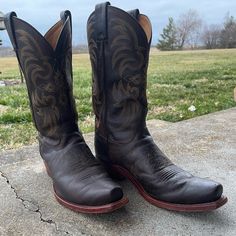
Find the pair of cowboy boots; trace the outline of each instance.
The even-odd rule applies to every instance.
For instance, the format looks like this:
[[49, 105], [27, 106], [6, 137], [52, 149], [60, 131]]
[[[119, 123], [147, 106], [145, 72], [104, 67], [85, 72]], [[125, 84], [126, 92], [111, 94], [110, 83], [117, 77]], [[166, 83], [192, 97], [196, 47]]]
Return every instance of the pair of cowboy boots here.
[[121, 187], [112, 178], [128, 178], [136, 187], [145, 200], [158, 207], [179, 211], [206, 211], [213, 210], [227, 203], [227, 198], [222, 195], [223, 188], [221, 184], [210, 180], [196, 177], [176, 166], [163, 154], [154, 142], [146, 126], [147, 105], [146, 90], [148, 61], [152, 35], [151, 24], [147, 16], [140, 14], [138, 10], [127, 12], [112, 6], [108, 2], [96, 5], [95, 11], [89, 17], [87, 27], [89, 51], [92, 68], [92, 95], [95, 118], [95, 143], [96, 159], [93, 155], [85, 142], [77, 124], [78, 118], [72, 92], [73, 88], [72, 69], [72, 45], [71, 40], [72, 32], [71, 15], [69, 11], [62, 12], [60, 20], [43, 36], [29, 24], [18, 18], [14, 12], [5, 15], [5, 24], [26, 81], [33, 120], [38, 131], [39, 149], [45, 164], [48, 175], [52, 178], [55, 197], [63, 205], [75, 211], [86, 213], [104, 213], [113, 211], [126, 205], [129, 201], [124, 195]]

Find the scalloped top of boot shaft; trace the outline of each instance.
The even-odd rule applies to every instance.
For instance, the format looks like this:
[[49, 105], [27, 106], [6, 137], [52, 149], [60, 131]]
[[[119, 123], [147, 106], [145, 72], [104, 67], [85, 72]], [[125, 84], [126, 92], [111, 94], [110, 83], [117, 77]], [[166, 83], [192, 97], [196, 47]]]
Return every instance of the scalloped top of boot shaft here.
[[[19, 30], [25, 30], [30, 32], [33, 38], [34, 36], [36, 40], [43, 41], [44, 46], [50, 51], [55, 51], [55, 52], [61, 49], [61, 41], [63, 41], [65, 36], [64, 35], [64, 31], [68, 31], [69, 30], [70, 31], [65, 33], [71, 33], [71, 15], [70, 11], [66, 10], [61, 12], [60, 17], [61, 19], [55, 24], [46, 32], [44, 36], [36, 29], [31, 25], [25, 21], [17, 17], [17, 15], [15, 12], [11, 12], [7, 13], [4, 17], [4, 22], [12, 44], [15, 50], [17, 50], [18, 46], [16, 36], [16, 31]], [[21, 27], [21, 29], [17, 28]]]
[[95, 7], [95, 11], [93, 11], [90, 15], [88, 19], [88, 23], [90, 21], [92, 17], [95, 17], [97, 32], [96, 32], [98, 40], [101, 39], [109, 37], [109, 34], [106, 34], [107, 21], [111, 19], [113, 14], [118, 14], [122, 18], [135, 24], [135, 25], [141, 36], [145, 38], [146, 42], [150, 45], [151, 44], [152, 34], [152, 28], [150, 20], [146, 15], [142, 14], [140, 14], [139, 9], [136, 9], [128, 11], [127, 12], [119, 8], [112, 6], [111, 6], [109, 2], [104, 2], [106, 3], [101, 3], [96, 5]]

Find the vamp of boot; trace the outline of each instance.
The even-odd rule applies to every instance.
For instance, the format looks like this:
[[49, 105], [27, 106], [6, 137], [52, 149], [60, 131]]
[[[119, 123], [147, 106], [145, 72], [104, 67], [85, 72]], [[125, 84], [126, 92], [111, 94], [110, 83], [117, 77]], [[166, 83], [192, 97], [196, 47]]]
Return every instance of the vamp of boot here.
[[75, 107], [75, 103], [72, 93], [72, 78], [71, 15], [69, 10], [61, 13], [61, 18], [43, 37], [39, 32], [26, 22], [18, 18], [14, 12], [10, 13], [5, 16], [5, 24], [12, 43], [25, 78], [29, 96], [33, 119], [39, 134], [40, 153], [45, 163], [48, 173], [52, 179], [55, 197], [63, 205], [75, 211], [87, 213], [103, 213], [113, 211], [125, 205], [129, 200], [123, 196], [122, 188], [112, 180], [101, 165], [95, 158], [86, 144], [77, 125], [77, 115]]
[[146, 126], [147, 104], [146, 90], [147, 78], [147, 70], [152, 34], [151, 24], [147, 16], [140, 14], [137, 9], [132, 11], [126, 12], [118, 8], [112, 6], [107, 2], [96, 6], [95, 11], [90, 15], [87, 25], [89, 50], [93, 74], [93, 106], [96, 119], [96, 127], [95, 140], [96, 156], [104, 165], [111, 174], [126, 177], [131, 180], [145, 199], [156, 206], [170, 210], [183, 211], [207, 211], [216, 209], [223, 205], [227, 202], [227, 198], [222, 195], [223, 189], [222, 185], [212, 180], [196, 177], [176, 166], [161, 152], [154, 142]]

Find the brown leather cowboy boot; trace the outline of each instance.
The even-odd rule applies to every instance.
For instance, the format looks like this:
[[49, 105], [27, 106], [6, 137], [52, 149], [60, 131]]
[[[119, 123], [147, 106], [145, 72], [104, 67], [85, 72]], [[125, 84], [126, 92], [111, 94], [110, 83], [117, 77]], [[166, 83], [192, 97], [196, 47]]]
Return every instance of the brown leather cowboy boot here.
[[69, 10], [61, 13], [61, 19], [43, 36], [29, 24], [18, 18], [14, 12], [8, 14], [5, 18], [5, 24], [12, 43], [14, 47], [20, 65], [25, 77], [34, 122], [39, 134], [38, 138], [39, 142], [40, 153], [45, 163], [49, 176], [52, 178], [55, 197], [63, 205], [75, 211], [87, 213], [103, 213], [113, 211], [125, 205], [129, 200], [123, 197], [123, 193], [121, 188], [118, 184], [114, 183], [101, 165], [95, 158], [86, 144], [80, 131], [77, 124], [78, 117], [75, 107], [75, 102], [72, 93], [72, 61], [71, 28], [71, 15]]
[[95, 141], [96, 155], [112, 175], [117, 174], [128, 178], [137, 188], [142, 196], [149, 202], [156, 206], [170, 210], [183, 211], [206, 211], [215, 209], [223, 205], [227, 202], [227, 198], [222, 196], [223, 187], [219, 183], [206, 179], [196, 177], [176, 166], [163, 154], [154, 142], [146, 126], [147, 104], [146, 92], [147, 72], [149, 53], [152, 35], [151, 24], [147, 16], [140, 14], [138, 10], [133, 11], [128, 13], [120, 9], [113, 7], [108, 3], [104, 3], [96, 6], [95, 10], [89, 17], [87, 26], [90, 57], [93, 71], [93, 105], [96, 118], [96, 132]]

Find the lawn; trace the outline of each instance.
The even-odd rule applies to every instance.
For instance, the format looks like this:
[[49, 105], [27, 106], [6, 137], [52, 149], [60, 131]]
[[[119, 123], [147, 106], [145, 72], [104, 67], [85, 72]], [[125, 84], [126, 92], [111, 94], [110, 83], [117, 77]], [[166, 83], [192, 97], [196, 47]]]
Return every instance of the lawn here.
[[[158, 52], [156, 49], [151, 51], [148, 75], [148, 96], [149, 108], [148, 119], [160, 119], [172, 122], [175, 122], [236, 106], [233, 97], [233, 90], [236, 85], [236, 49], [228, 50], [207, 50], [191, 51], [169, 52]], [[25, 84], [20, 84], [12, 86], [0, 87], [0, 149], [9, 149], [18, 147], [35, 142], [37, 134], [33, 126], [30, 112]], [[89, 132], [93, 130], [94, 120], [91, 103], [91, 72], [89, 59], [87, 53], [73, 56], [74, 80], [74, 94], [76, 98], [77, 109], [79, 114], [79, 124], [83, 132]], [[17, 64], [15, 58], [0, 58], [0, 80], [5, 80], [20, 79]], [[196, 107], [196, 111], [189, 111], [188, 108], [192, 105]]]

